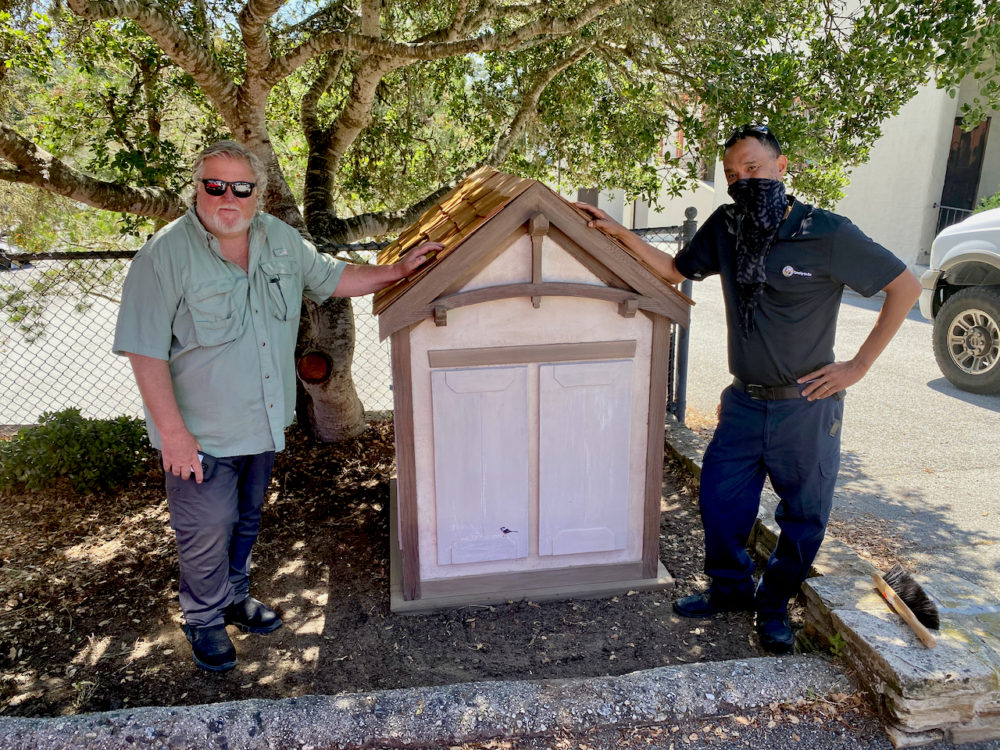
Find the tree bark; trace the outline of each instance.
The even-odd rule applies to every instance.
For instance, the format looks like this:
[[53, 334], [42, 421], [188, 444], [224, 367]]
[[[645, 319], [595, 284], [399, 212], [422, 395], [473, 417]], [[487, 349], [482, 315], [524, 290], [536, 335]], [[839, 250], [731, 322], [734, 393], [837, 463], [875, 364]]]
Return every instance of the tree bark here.
[[301, 376], [297, 378], [297, 395], [296, 412], [301, 427], [314, 438], [326, 442], [335, 442], [357, 436], [365, 429], [364, 407], [355, 388], [352, 375], [352, 364], [355, 347], [355, 329], [352, 301], [348, 298], [332, 298], [319, 305], [304, 301], [295, 357], [299, 369], [304, 355], [317, 354], [328, 358], [329, 376], [317, 382], [309, 382]]

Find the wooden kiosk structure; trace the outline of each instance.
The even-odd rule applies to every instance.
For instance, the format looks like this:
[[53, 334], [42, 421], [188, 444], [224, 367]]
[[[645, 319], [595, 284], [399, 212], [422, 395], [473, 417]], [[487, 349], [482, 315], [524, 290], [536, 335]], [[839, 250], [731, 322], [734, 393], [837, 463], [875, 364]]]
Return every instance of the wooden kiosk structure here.
[[397, 472], [392, 501], [392, 610], [403, 612], [522, 598], [565, 598], [671, 586], [674, 582], [657, 558], [670, 323], [688, 324], [691, 301], [599, 230], [588, 228], [584, 213], [542, 184], [484, 168], [471, 175], [379, 254], [379, 263], [390, 263], [426, 240], [445, 244], [416, 274], [374, 295], [382, 339], [391, 338]]

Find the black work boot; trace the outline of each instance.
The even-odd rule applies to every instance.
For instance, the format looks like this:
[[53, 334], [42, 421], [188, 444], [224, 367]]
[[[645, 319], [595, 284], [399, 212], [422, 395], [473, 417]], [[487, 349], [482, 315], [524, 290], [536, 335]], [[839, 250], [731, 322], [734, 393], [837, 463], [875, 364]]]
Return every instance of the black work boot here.
[[728, 596], [723, 596], [709, 589], [703, 592], [685, 597], [674, 601], [673, 606], [674, 611], [681, 616], [692, 618], [708, 618], [722, 612], [741, 611], [749, 611], [753, 609], [753, 596], [752, 592], [745, 594], [735, 594]]
[[185, 625], [184, 631], [192, 647], [194, 661], [200, 667], [209, 671], [220, 672], [232, 669], [236, 666], [237, 660], [234, 646], [227, 633], [224, 625], [201, 627]]
[[776, 654], [788, 654], [794, 650], [794, 639], [787, 614], [779, 613], [758, 612], [756, 629], [762, 646], [766, 651]]
[[224, 620], [227, 625], [233, 625], [245, 632], [262, 634], [274, 631], [283, 624], [281, 619], [276, 612], [252, 597], [248, 597], [239, 602], [233, 602], [224, 609]]

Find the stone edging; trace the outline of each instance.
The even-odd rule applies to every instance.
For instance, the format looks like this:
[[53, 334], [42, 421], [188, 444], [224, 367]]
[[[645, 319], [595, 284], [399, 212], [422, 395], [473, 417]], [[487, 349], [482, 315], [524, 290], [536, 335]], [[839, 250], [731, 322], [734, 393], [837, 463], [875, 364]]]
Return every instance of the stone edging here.
[[[913, 576], [938, 604], [942, 624], [935, 649], [927, 649], [875, 590], [870, 576], [876, 569], [840, 540], [826, 540], [813, 566], [813, 576], [802, 585], [806, 606], [805, 637], [837, 654], [856, 676], [885, 720], [887, 734], [896, 747], [911, 747], [942, 739], [958, 744], [1000, 738], [1000, 605], [988, 591], [954, 575], [935, 571], [934, 577]], [[699, 478], [706, 441], [668, 417], [665, 445]], [[779, 499], [773, 492], [765, 488], [751, 544], [760, 559], [765, 559], [773, 548], [779, 531], [773, 515]]]

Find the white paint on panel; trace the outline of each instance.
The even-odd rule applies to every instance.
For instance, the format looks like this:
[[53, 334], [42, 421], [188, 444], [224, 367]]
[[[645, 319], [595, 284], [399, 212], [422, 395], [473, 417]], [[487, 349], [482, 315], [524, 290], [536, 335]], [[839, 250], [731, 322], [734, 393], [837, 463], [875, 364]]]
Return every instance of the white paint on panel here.
[[528, 438], [526, 366], [471, 368], [433, 371], [432, 376], [436, 497], [437, 563], [443, 565], [515, 559], [527, 556], [530, 536], [528, 525]]
[[606, 286], [600, 279], [565, 250], [555, 241], [550, 237], [546, 236], [543, 241], [542, 268], [542, 277], [544, 282], [556, 282], [579, 283], [601, 286]]
[[[508, 246], [494, 260], [471, 279], [460, 290], [467, 291], [487, 287], [518, 283], [527, 283], [531, 281], [532, 258], [531, 253], [531, 240], [525, 228], [520, 228], [504, 241]], [[463, 248], [459, 248], [457, 252], [461, 252]]]
[[626, 546], [630, 469], [630, 447], [632, 362], [622, 361], [551, 364], [539, 366], [540, 409], [539, 430], [539, 555], [560, 555], [620, 550]]

